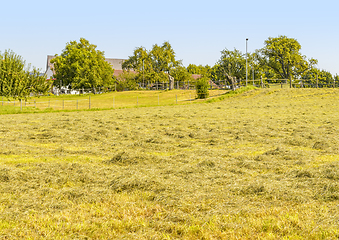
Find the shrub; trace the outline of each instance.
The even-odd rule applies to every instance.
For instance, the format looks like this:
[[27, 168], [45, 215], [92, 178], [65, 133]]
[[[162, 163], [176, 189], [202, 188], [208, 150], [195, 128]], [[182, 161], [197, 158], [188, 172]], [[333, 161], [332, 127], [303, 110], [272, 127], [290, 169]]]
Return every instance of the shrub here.
[[196, 90], [197, 98], [200, 99], [207, 98], [209, 95], [209, 79], [206, 77], [202, 77], [198, 79], [196, 83]]

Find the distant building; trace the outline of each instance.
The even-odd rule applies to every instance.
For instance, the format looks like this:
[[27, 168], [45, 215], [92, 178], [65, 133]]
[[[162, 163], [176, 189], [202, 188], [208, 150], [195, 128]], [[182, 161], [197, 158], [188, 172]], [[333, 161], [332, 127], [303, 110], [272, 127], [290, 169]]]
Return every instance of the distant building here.
[[[119, 75], [123, 72], [122, 65], [123, 62], [127, 60], [125, 59], [124, 59], [106, 58], [105, 57], [105, 61], [111, 64], [112, 68], [116, 71], [114, 71], [114, 76], [118, 76]], [[56, 56], [48, 55], [47, 56], [47, 60], [46, 71], [47, 79], [51, 79], [53, 75], [53, 71], [52, 70], [54, 66], [54, 64], [50, 62]]]

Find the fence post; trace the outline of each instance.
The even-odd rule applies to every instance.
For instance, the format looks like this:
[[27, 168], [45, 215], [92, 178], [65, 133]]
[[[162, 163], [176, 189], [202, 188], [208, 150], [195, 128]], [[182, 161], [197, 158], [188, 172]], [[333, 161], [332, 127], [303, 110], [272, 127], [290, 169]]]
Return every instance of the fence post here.
[[263, 89], [263, 84], [262, 75], [260, 78], [260, 84]]
[[283, 88], [283, 81], [281, 81], [281, 88]]
[[22, 99], [20, 99], [20, 111], [22, 111]]
[[89, 95], [89, 109], [91, 109], [91, 99]]

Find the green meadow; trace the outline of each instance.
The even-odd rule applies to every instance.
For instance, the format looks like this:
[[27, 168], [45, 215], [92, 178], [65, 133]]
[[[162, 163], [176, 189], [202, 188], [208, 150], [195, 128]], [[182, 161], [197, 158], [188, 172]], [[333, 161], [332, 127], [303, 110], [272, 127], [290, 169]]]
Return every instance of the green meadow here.
[[[200, 102], [196, 100], [196, 90], [176, 90], [168, 91], [135, 91], [115, 92], [100, 94], [92, 94], [70, 95], [31, 97], [26, 100], [21, 102], [17, 100], [0, 97], [0, 114], [29, 113], [45, 112], [66, 111], [109, 109], [142, 107], [159, 106], [188, 104], [186, 103]], [[219, 97], [227, 92], [226, 90], [211, 90], [209, 99]]]
[[[260, 89], [246, 88], [231, 92], [215, 93], [216, 97], [206, 100], [193, 100], [195, 91], [136, 92], [129, 93], [114, 93], [91, 96], [92, 111], [76, 110], [75, 101], [84, 102], [83, 110], [87, 109], [89, 103], [86, 96], [43, 97], [36, 99], [37, 107], [31, 105], [23, 107], [22, 114], [7, 114], [20, 112], [20, 106], [0, 106], [0, 239], [339, 239], [339, 89]], [[65, 104], [64, 111], [54, 101], [71, 101], [72, 105]], [[49, 101], [56, 104], [46, 107]]]

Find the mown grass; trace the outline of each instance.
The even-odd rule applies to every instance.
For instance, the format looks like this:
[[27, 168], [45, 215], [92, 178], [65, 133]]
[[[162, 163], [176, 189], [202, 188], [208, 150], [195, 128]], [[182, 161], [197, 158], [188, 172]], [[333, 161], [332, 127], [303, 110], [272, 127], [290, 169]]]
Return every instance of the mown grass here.
[[339, 101], [339, 91], [334, 89], [253, 89], [236, 94], [229, 94], [219, 97], [218, 101], [209, 103], [93, 111], [0, 115], [0, 238], [7, 239], [243, 239], [339, 239], [339, 164], [338, 141], [339, 115], [337, 108]]

